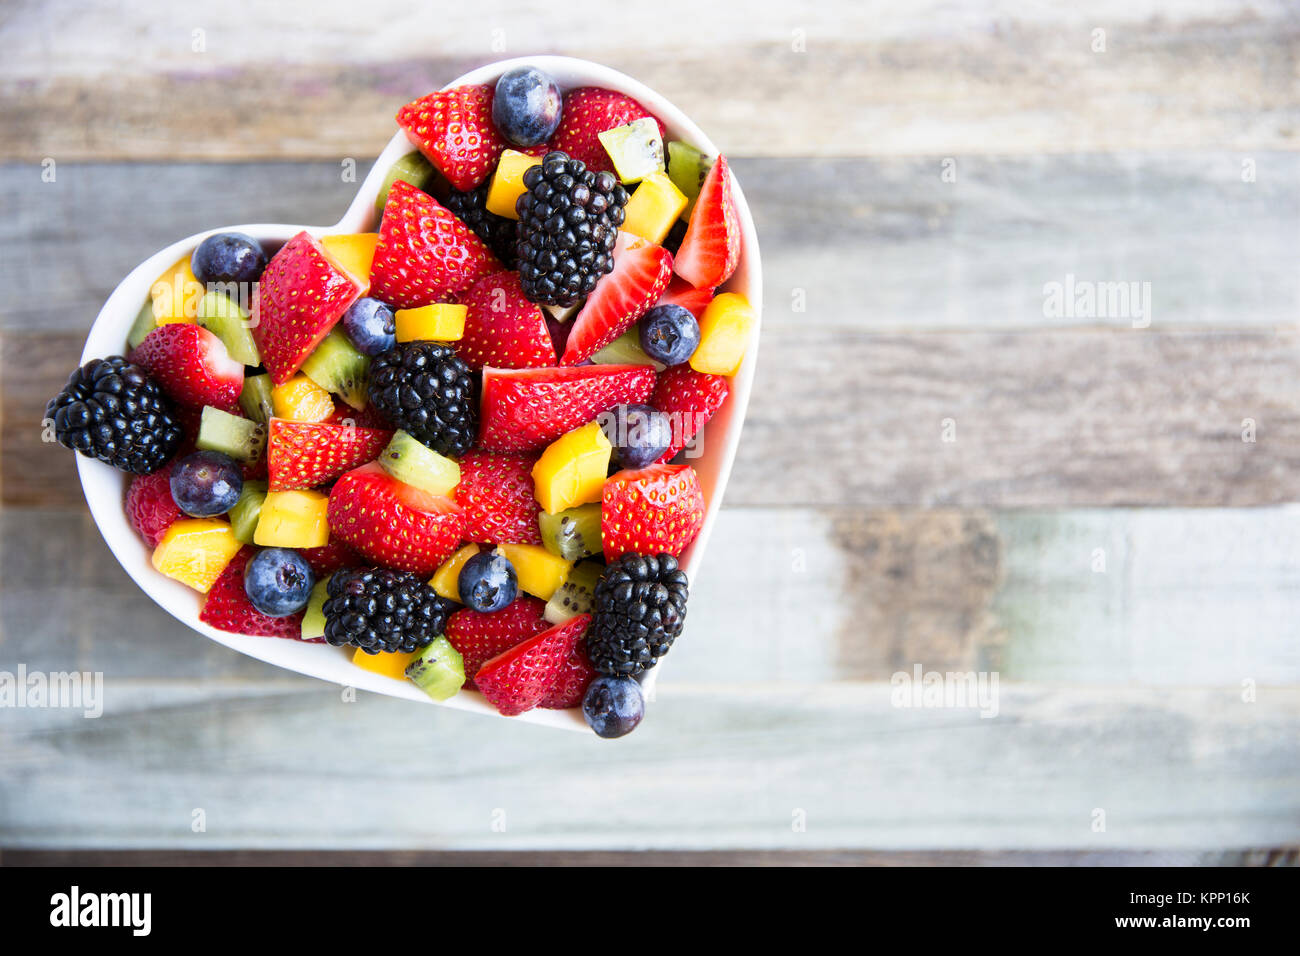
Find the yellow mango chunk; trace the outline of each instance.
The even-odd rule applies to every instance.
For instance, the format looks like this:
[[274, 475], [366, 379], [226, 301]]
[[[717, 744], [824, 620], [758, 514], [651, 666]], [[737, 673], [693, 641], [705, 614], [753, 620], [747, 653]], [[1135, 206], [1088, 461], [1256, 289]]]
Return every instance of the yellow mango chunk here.
[[419, 308], [398, 310], [395, 314], [396, 326], [396, 337], [398, 342], [426, 341], [456, 341], [463, 338], [468, 306], [456, 304], [431, 304]]
[[321, 238], [321, 244], [328, 257], [336, 267], [347, 273], [362, 286], [362, 296], [368, 293], [371, 267], [378, 239], [378, 233], [362, 233], [325, 236]]
[[535, 486], [535, 498], [545, 512], [552, 514], [583, 504], [600, 501], [612, 451], [610, 442], [597, 422], [592, 422], [562, 436], [546, 448], [532, 469]]
[[462, 604], [458, 587], [459, 574], [466, 562], [481, 551], [477, 544], [467, 544], [457, 551], [439, 567], [428, 583], [439, 596]]
[[334, 414], [334, 402], [330, 393], [302, 373], [298, 373], [282, 384], [271, 388], [273, 416], [300, 422], [321, 422]]
[[405, 680], [405, 668], [422, 654], [422, 650], [410, 652], [381, 652], [377, 654], [370, 654], [358, 647], [353, 654], [353, 664], [361, 668], [396, 680]]
[[502, 154], [490, 184], [484, 207], [491, 213], [516, 220], [519, 218], [515, 208], [517, 199], [526, 189], [523, 182], [523, 174], [529, 167], [541, 164], [541, 158], [507, 148]]
[[207, 290], [199, 283], [191, 268], [191, 256], [187, 254], [155, 280], [150, 290], [155, 322], [158, 326], [175, 323], [192, 323], [196, 321], [198, 305]]
[[228, 522], [214, 518], [180, 519], [170, 526], [152, 554], [152, 564], [157, 571], [203, 593], [207, 593], [226, 566], [242, 547]]
[[516, 572], [519, 589], [543, 600], [549, 600], [566, 580], [574, 563], [554, 555], [541, 546], [521, 544], [500, 544], [497, 548], [511, 563]]
[[327, 516], [329, 495], [315, 490], [269, 491], [261, 507], [253, 539], [256, 545], [269, 547], [310, 548], [323, 546], [330, 540]]
[[754, 324], [754, 313], [747, 300], [737, 293], [722, 293], [714, 297], [700, 317], [700, 343], [688, 363], [697, 372], [729, 376], [736, 374], [744, 356]]
[[655, 244], [662, 244], [676, 220], [687, 206], [689, 200], [665, 173], [657, 172], [646, 176], [631, 196], [625, 208], [625, 217], [622, 229]]

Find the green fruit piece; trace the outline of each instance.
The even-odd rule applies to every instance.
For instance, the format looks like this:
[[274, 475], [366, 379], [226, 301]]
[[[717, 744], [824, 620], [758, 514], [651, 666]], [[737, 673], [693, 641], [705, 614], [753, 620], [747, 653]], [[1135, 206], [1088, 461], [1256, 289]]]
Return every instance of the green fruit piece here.
[[216, 451], [227, 455], [239, 463], [251, 464], [259, 460], [265, 450], [267, 439], [267, 429], [266, 425], [206, 405], [202, 411], [196, 445], [199, 449]]
[[128, 347], [133, 349], [139, 346], [146, 336], [157, 327], [153, 307], [152, 299], [146, 302], [137, 316], [127, 336]]
[[539, 527], [545, 548], [556, 556], [573, 561], [598, 553], [602, 550], [601, 523], [601, 503], [594, 502], [551, 514], [543, 512], [539, 515]]
[[197, 323], [213, 332], [225, 345], [230, 356], [248, 367], [261, 365], [261, 357], [249, 326], [249, 313], [226, 294], [216, 291], [208, 291], [198, 303], [196, 315]]
[[404, 430], [398, 429], [379, 458], [382, 468], [394, 479], [434, 495], [447, 495], [460, 483], [460, 469], [457, 462], [440, 454], [424, 445]]
[[375, 208], [377, 220], [381, 216], [390, 189], [394, 182], [402, 180], [422, 190], [434, 171], [432, 165], [420, 152], [412, 152], [402, 157], [393, 164], [386, 175], [376, 200]]
[[669, 177], [688, 199], [688, 205], [681, 215], [682, 219], [687, 220], [706, 176], [712, 165], [702, 152], [680, 141], [670, 141], [667, 145], [668, 169]]
[[624, 185], [638, 182], [646, 176], [664, 169], [664, 146], [656, 119], [644, 117], [629, 124], [609, 129], [597, 135], [613, 163], [615, 171]]
[[363, 409], [367, 401], [367, 381], [370, 359], [353, 346], [341, 329], [336, 328], [322, 340], [302, 364], [300, 371], [322, 388], [337, 395], [347, 404], [357, 410]]
[[326, 620], [323, 609], [323, 605], [328, 598], [327, 588], [329, 579], [328, 577], [315, 583], [309, 597], [301, 624], [301, 636], [303, 640], [310, 640], [324, 637]]
[[269, 374], [245, 376], [242, 390], [239, 399], [240, 406], [250, 420], [265, 424], [273, 416], [272, 383]]
[[406, 676], [434, 700], [443, 701], [455, 695], [465, 682], [465, 676], [463, 658], [446, 637], [440, 636], [431, 642], [423, 651], [420, 656], [408, 665], [405, 672]]
[[227, 514], [236, 540], [244, 544], [251, 544], [268, 490], [268, 483], [260, 481], [245, 481], [240, 496], [235, 504]]
[[593, 355], [591, 360], [593, 364], [605, 364], [620, 365], [624, 364], [650, 366], [661, 372], [667, 367], [650, 357], [640, 346], [638, 328], [635, 324], [632, 328]]
[[561, 624], [582, 613], [593, 613], [594, 605], [594, 590], [605, 566], [595, 561], [586, 561], [575, 566], [564, 583], [554, 594], [548, 602], [544, 611], [544, 617], [550, 624]]

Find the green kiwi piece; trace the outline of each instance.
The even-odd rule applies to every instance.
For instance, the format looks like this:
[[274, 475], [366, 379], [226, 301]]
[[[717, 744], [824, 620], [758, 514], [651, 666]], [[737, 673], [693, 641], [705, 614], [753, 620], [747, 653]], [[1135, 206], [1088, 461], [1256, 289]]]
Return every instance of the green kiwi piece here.
[[379, 458], [380, 466], [395, 480], [435, 495], [448, 495], [460, 482], [460, 469], [458, 463], [427, 447], [404, 430], [398, 429]]
[[577, 560], [602, 551], [601, 520], [601, 504], [596, 502], [582, 505], [552, 514], [542, 512], [539, 516], [539, 526], [544, 546], [552, 553], [567, 560]]
[[687, 219], [712, 164], [703, 153], [681, 141], [670, 141], [667, 145], [668, 167], [668, 176], [689, 200], [686, 208], [681, 215], [682, 219]]
[[322, 388], [337, 395], [352, 408], [359, 410], [364, 408], [367, 402], [367, 378], [371, 359], [357, 350], [342, 331], [336, 328], [324, 338], [302, 364], [300, 371]]
[[638, 328], [635, 324], [632, 328], [593, 355], [591, 359], [593, 364], [625, 364], [651, 366], [661, 373], [667, 366], [650, 357], [640, 346]]
[[544, 619], [552, 624], [561, 624], [582, 613], [592, 613], [594, 606], [594, 589], [606, 566], [594, 561], [584, 561], [574, 567], [565, 582], [553, 595], [546, 605], [544, 612]]
[[634, 122], [600, 132], [598, 137], [614, 165], [616, 173], [624, 186], [639, 182], [646, 176], [664, 169], [664, 147], [657, 121], [651, 117], [643, 117]]
[[157, 328], [152, 299], [145, 303], [135, 320], [127, 336], [127, 343], [129, 348], [133, 349], [139, 346], [151, 331]]
[[446, 637], [440, 636], [432, 641], [415, 660], [408, 665], [405, 671], [406, 676], [435, 701], [444, 701], [455, 695], [465, 683], [465, 676], [463, 658]]
[[227, 513], [236, 540], [244, 544], [252, 543], [262, 507], [268, 492], [268, 484], [262, 481], [245, 481], [236, 504]]
[[213, 332], [225, 345], [230, 356], [247, 366], [259, 366], [261, 362], [260, 354], [249, 325], [249, 313], [227, 295], [218, 291], [208, 291], [199, 302], [196, 314], [197, 323]]
[[390, 189], [394, 182], [401, 180], [423, 190], [434, 171], [432, 164], [419, 152], [412, 152], [398, 159], [389, 170], [386, 176], [376, 199], [375, 210], [377, 219], [382, 216], [383, 209]]
[[273, 416], [272, 383], [269, 374], [264, 373], [245, 377], [239, 400], [240, 406], [250, 420], [265, 424]]
[[329, 577], [315, 583], [309, 597], [301, 624], [301, 636], [303, 640], [310, 640], [324, 637], [326, 620], [324, 615], [323, 606], [328, 597], [327, 589]]
[[266, 425], [206, 405], [202, 411], [196, 445], [199, 449], [216, 451], [227, 455], [239, 463], [252, 464], [260, 459], [265, 449], [267, 440], [267, 429]]

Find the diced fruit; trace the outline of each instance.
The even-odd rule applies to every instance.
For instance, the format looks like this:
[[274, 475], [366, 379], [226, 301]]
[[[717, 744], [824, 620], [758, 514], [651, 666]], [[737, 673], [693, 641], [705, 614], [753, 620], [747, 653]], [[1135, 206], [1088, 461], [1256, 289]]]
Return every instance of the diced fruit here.
[[695, 316], [685, 307], [674, 304], [654, 305], [639, 322], [639, 342], [646, 353], [656, 360], [666, 365], [678, 365], [690, 359], [700, 343], [700, 326]]
[[[570, 91], [564, 95], [561, 121], [551, 142], [551, 147], [582, 161], [593, 171], [613, 171], [614, 165], [599, 138], [600, 133], [652, 115], [636, 100], [616, 91], [595, 87], [581, 87]], [[663, 135], [663, 125], [656, 120], [661, 139]]]
[[228, 456], [215, 451], [196, 451], [176, 461], [171, 471], [170, 486], [173, 499], [183, 512], [193, 517], [210, 517], [225, 513], [237, 502], [243, 483], [241, 468]]
[[127, 335], [127, 342], [128, 348], [133, 349], [138, 346], [151, 331], [157, 327], [153, 312], [152, 299], [143, 305]]
[[396, 182], [388, 197], [371, 271], [371, 294], [396, 308], [413, 308], [442, 301], [469, 288], [482, 277], [500, 269], [500, 264], [480, 239], [459, 219], [430, 196], [402, 182]]
[[337, 396], [352, 408], [360, 409], [365, 407], [367, 400], [367, 376], [371, 359], [355, 348], [341, 329], [336, 328], [325, 337], [302, 363], [301, 372], [324, 390]]
[[597, 415], [619, 404], [645, 401], [654, 387], [655, 373], [652, 368], [632, 365], [593, 365], [577, 367], [519, 370], [484, 369], [482, 387], [482, 410], [479, 443], [485, 449], [496, 451], [521, 451], [541, 449], [565, 433], [595, 419]]
[[307, 548], [321, 547], [329, 541], [330, 527], [327, 514], [330, 498], [322, 492], [307, 490], [270, 491], [263, 502], [253, 540], [257, 545], [266, 547]]
[[323, 640], [326, 622], [323, 610], [323, 606], [328, 597], [328, 578], [318, 579], [313, 587], [301, 620], [300, 636], [304, 641]]
[[536, 707], [553, 688], [567, 664], [590, 620], [590, 615], [581, 615], [563, 624], [556, 625], [487, 661], [475, 675], [475, 682], [481, 692], [503, 715], [513, 716]]
[[362, 296], [368, 289], [372, 263], [379, 236], [375, 231], [366, 233], [328, 235], [321, 238], [321, 245], [326, 254], [335, 265], [350, 276], [362, 289]]
[[198, 304], [207, 289], [196, 278], [191, 268], [191, 257], [187, 254], [161, 275], [151, 286], [150, 293], [155, 324], [159, 326], [176, 323], [194, 323]]
[[255, 283], [262, 274], [268, 262], [267, 254], [259, 241], [244, 233], [228, 232], [208, 236], [195, 248], [190, 261], [191, 271], [201, 285]]
[[332, 537], [327, 544], [321, 547], [300, 549], [300, 552], [307, 561], [318, 579], [324, 578], [343, 568], [354, 567], [363, 563], [352, 548], [337, 538]]
[[389, 168], [376, 199], [375, 208], [376, 219], [383, 214], [390, 189], [394, 183], [400, 180], [421, 191], [434, 173], [433, 165], [420, 152], [412, 152], [400, 158]]
[[352, 567], [338, 570], [330, 578], [329, 597], [322, 608], [326, 618], [325, 640], [335, 646], [351, 645], [371, 654], [404, 651], [414, 652], [426, 646], [443, 633], [454, 604], [437, 596], [419, 574], [387, 568]]
[[386, 472], [397, 480], [432, 495], [438, 496], [451, 494], [460, 482], [460, 466], [455, 460], [448, 458], [429, 448], [399, 428], [393, 435], [387, 446], [379, 456], [379, 462]]
[[239, 399], [239, 406], [250, 420], [262, 423], [267, 423], [274, 413], [274, 404], [272, 394], [273, 387], [269, 375], [264, 373], [245, 377]]
[[249, 325], [249, 314], [237, 302], [221, 292], [211, 291], [204, 295], [197, 306], [196, 317], [197, 323], [210, 330], [222, 340], [230, 357], [247, 366], [257, 366], [261, 364], [261, 359]]
[[322, 422], [334, 413], [334, 403], [330, 393], [304, 374], [298, 374], [271, 389], [274, 417], [301, 422]]
[[262, 548], [250, 559], [244, 573], [245, 592], [251, 604], [260, 612], [270, 617], [283, 617], [296, 614], [305, 608], [315, 581], [315, 576], [307, 562], [298, 551], [286, 548]]
[[655, 305], [679, 305], [688, 310], [698, 320], [714, 296], [713, 290], [707, 287], [700, 289], [695, 288], [679, 276], [674, 276], [670, 282], [668, 288]]
[[507, 141], [522, 147], [535, 147], [549, 140], [558, 126], [561, 118], [562, 100], [560, 90], [553, 77], [536, 67], [519, 67], [506, 72], [497, 80], [492, 105], [492, 118], [497, 129]]
[[471, 369], [486, 367], [512, 369], [554, 366], [555, 352], [545, 318], [539, 307], [527, 299], [521, 287], [518, 272], [502, 271], [485, 277], [476, 283], [461, 299], [467, 308], [463, 334], [457, 345], [457, 353]]
[[493, 453], [474, 450], [464, 455], [460, 461], [461, 477], [455, 496], [466, 516], [465, 537], [476, 542], [496, 544], [502, 543], [541, 544], [538, 522], [539, 507], [535, 498], [532, 471], [537, 456], [531, 454]]
[[587, 651], [586, 640], [580, 637], [575, 643], [572, 651], [562, 666], [551, 687], [538, 705], [540, 709], [567, 709], [580, 706], [589, 685], [598, 675], [591, 663]]
[[359, 668], [397, 680], [405, 680], [407, 667], [420, 656], [421, 651], [403, 652], [383, 652], [372, 654], [359, 647], [353, 653], [352, 663]]
[[458, 550], [439, 567], [428, 583], [439, 596], [460, 603], [464, 603], [461, 599], [458, 586], [459, 574], [465, 563], [481, 551], [477, 544], [468, 544]]
[[462, 567], [458, 575], [457, 588], [465, 605], [473, 610], [483, 613], [489, 613], [503, 609], [515, 600], [519, 591], [517, 577], [511, 562], [498, 550], [484, 552], [471, 556]]
[[753, 330], [754, 314], [747, 300], [741, 294], [726, 292], [716, 296], [706, 309], [699, 323], [700, 344], [690, 357], [689, 364], [696, 372], [728, 376], [736, 375], [744, 356]]
[[479, 389], [477, 377], [457, 355], [451, 344], [434, 342], [401, 343], [373, 360], [370, 375], [369, 406], [392, 426], [403, 429], [429, 447], [445, 455], [461, 455], [473, 445], [478, 431], [476, 403]]
[[553, 514], [584, 504], [600, 501], [604, 482], [608, 472], [612, 446], [598, 422], [592, 422], [566, 434], [548, 446], [532, 469], [535, 488], [535, 496], [543, 511]]
[[644, 696], [640, 685], [634, 678], [625, 676], [613, 677], [601, 675], [594, 679], [588, 687], [582, 702], [583, 714], [588, 724], [598, 736], [608, 739], [618, 738], [629, 733], [639, 725], [644, 715]]
[[232, 411], [238, 407], [238, 399], [243, 387], [244, 366], [230, 357], [225, 346], [213, 332], [195, 325], [174, 324], [161, 326], [150, 333], [139, 346], [130, 352], [129, 362], [141, 366], [173, 400], [183, 405], [200, 408], [206, 405]]
[[673, 431], [671, 422], [665, 414], [646, 404], [619, 405], [597, 418], [614, 448], [613, 457], [622, 469], [641, 468], [657, 461], [673, 443]]
[[731, 175], [725, 157], [719, 156], [707, 176], [695, 204], [685, 236], [678, 251], [673, 268], [676, 273], [697, 288], [715, 288], [730, 278], [738, 265], [741, 241], [740, 224], [731, 193]]
[[434, 496], [392, 479], [377, 462], [347, 472], [334, 484], [329, 497], [329, 523], [336, 535], [372, 561], [385, 566], [429, 576], [457, 549], [466, 521], [460, 507], [449, 498]]
[[666, 553], [676, 557], [694, 540], [704, 522], [705, 501], [694, 470], [688, 465], [653, 465], [643, 469], [618, 472], [609, 478], [605, 486], [602, 504], [602, 538], [605, 557], [611, 561], [627, 553], [646, 555]]
[[634, 326], [591, 357], [591, 363], [599, 365], [641, 365], [651, 367], [661, 372], [666, 366], [652, 358], [642, 349], [639, 340], [640, 335], [638, 327]]
[[203, 593], [207, 593], [230, 561], [239, 551], [242, 545], [235, 538], [229, 524], [219, 519], [211, 518], [186, 518], [175, 522], [167, 530], [152, 555], [152, 564], [157, 571]]
[[150, 548], [156, 547], [166, 530], [174, 523], [182, 518], [183, 514], [172, 497], [170, 489], [170, 477], [172, 468], [170, 464], [150, 474], [134, 476], [131, 480], [126, 494], [125, 507], [129, 522]]
[[672, 273], [673, 256], [660, 246], [648, 244], [614, 250], [614, 270], [600, 281], [573, 322], [561, 365], [577, 365], [616, 339], [635, 323], [659, 298], [667, 286]]
[[689, 202], [686, 212], [690, 212], [712, 165], [702, 152], [681, 141], [669, 141], [667, 145], [667, 161], [669, 177]]
[[605, 566], [595, 561], [583, 561], [575, 566], [564, 583], [555, 593], [547, 603], [544, 613], [545, 620], [553, 624], [562, 623], [579, 614], [586, 613], [594, 613], [594, 590]]
[[242, 417], [208, 406], [202, 410], [196, 448], [219, 452], [240, 463], [249, 464], [259, 461], [265, 449], [267, 439], [266, 426]]
[[273, 417], [269, 426], [267, 459], [270, 488], [275, 491], [308, 489], [329, 483], [346, 472], [372, 461], [379, 456], [392, 436], [389, 430], [357, 426], [298, 422]]
[[679, 365], [668, 369], [660, 375], [648, 404], [667, 414], [673, 431], [673, 442], [660, 460], [667, 461], [689, 443], [704, 425], [725, 402], [731, 388], [727, 377], [697, 372], [688, 365]]
[[497, 547], [507, 558], [515, 569], [520, 589], [544, 601], [549, 600], [564, 582], [572, 566], [572, 562], [560, 558], [538, 545], [501, 544]]
[[458, 341], [464, 336], [467, 306], [459, 304], [432, 304], [414, 309], [400, 310], [395, 315], [396, 342], [424, 341]]
[[229, 562], [208, 592], [199, 615], [199, 620], [222, 631], [255, 636], [300, 639], [304, 637], [301, 613], [293, 613], [282, 616], [267, 615], [257, 609], [246, 594], [245, 575], [247, 566], [259, 552], [251, 547], [243, 547]]
[[641, 182], [647, 177], [664, 169], [664, 146], [658, 121], [651, 117], [644, 117], [628, 124], [609, 129], [598, 134], [598, 138], [610, 159], [620, 182], [626, 185]]
[[526, 191], [523, 181], [523, 173], [532, 166], [540, 164], [541, 158], [510, 149], [503, 152], [499, 163], [493, 175], [484, 206], [488, 211], [496, 215], [515, 220], [520, 219], [515, 207], [517, 199]]
[[455, 695], [465, 683], [464, 659], [445, 636], [436, 638], [408, 664], [404, 672], [406, 677], [417, 685], [433, 700], [444, 701]]
[[339, 326], [355, 348], [367, 356], [374, 357], [392, 348], [396, 343], [396, 322], [394, 312], [387, 304], [376, 298], [362, 297], [350, 307], [341, 320]]
[[517, 598], [513, 603], [499, 611], [485, 615], [467, 608], [450, 615], [445, 630], [445, 636], [462, 655], [469, 689], [474, 687], [473, 676], [486, 661], [532, 637], [546, 630], [549, 626], [543, 617], [544, 602], [527, 595]]
[[661, 172], [656, 172], [646, 176], [630, 198], [625, 210], [624, 230], [656, 244], [662, 244], [687, 204], [687, 199], [666, 175]]
[[261, 509], [267, 495], [267, 483], [260, 481], [245, 481], [239, 497], [227, 514], [236, 539], [244, 544], [252, 544]]
[[492, 121], [494, 87], [485, 85], [475, 86], [467, 85], [429, 94], [403, 106], [395, 118], [408, 137], [457, 190], [471, 190], [485, 180], [496, 164], [505, 144]]
[[554, 513], [541, 513], [538, 520], [544, 547], [553, 554], [568, 560], [577, 560], [600, 552], [602, 548], [601, 539], [600, 501], [596, 501]]

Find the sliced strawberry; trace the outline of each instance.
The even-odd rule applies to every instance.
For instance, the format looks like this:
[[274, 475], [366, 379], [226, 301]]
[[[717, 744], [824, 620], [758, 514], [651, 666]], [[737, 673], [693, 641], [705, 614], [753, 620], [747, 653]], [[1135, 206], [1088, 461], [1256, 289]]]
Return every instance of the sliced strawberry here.
[[[300, 639], [303, 611], [283, 617], [271, 617], [257, 610], [248, 599], [244, 586], [244, 570], [248, 562], [257, 552], [257, 548], [246, 546], [240, 550], [226, 566], [206, 596], [199, 616], [200, 620], [220, 630], [244, 635]], [[322, 643], [324, 638], [316, 638], [307, 642]]]
[[703, 524], [705, 513], [705, 500], [693, 468], [688, 465], [655, 464], [639, 470], [627, 470], [616, 473], [605, 482], [602, 503], [602, 541], [606, 560], [613, 560], [626, 553], [648, 554], [665, 553], [677, 556], [693, 541]]
[[492, 119], [493, 85], [462, 86], [429, 94], [403, 106], [396, 115], [397, 122], [410, 140], [457, 190], [473, 190], [491, 175], [506, 144], [497, 131]]
[[623, 334], [658, 300], [667, 287], [672, 274], [673, 257], [667, 250], [657, 245], [647, 244], [615, 250], [613, 271], [600, 280], [580, 311], [573, 319], [561, 365], [577, 365]]
[[329, 495], [328, 522], [332, 533], [375, 563], [391, 568], [430, 575], [454, 552], [462, 539], [465, 520], [460, 507], [449, 498], [429, 494], [397, 481], [387, 474], [378, 463], [373, 462], [348, 472], [335, 483]]
[[532, 596], [522, 595], [500, 611], [484, 613], [465, 608], [451, 615], [445, 628], [445, 635], [462, 657], [467, 680], [465, 687], [474, 689], [473, 676], [486, 661], [536, 635], [548, 629], [550, 625], [544, 618], [545, 603]]
[[131, 480], [126, 493], [125, 509], [131, 525], [150, 548], [155, 548], [168, 528], [183, 515], [173, 498], [170, 490], [171, 462], [152, 474], [134, 476]]
[[470, 541], [487, 544], [542, 544], [538, 520], [540, 508], [534, 496], [534, 483], [531, 470], [537, 459], [536, 454], [512, 454], [472, 451], [460, 458], [460, 482], [455, 491], [455, 496], [466, 516], [465, 538]]
[[568, 666], [568, 661], [591, 619], [590, 615], [584, 614], [557, 625], [490, 659], [475, 673], [474, 680], [479, 690], [504, 716], [514, 716], [538, 706], [548, 695]]
[[731, 175], [725, 157], [720, 155], [706, 176], [690, 218], [687, 230], [676, 256], [674, 271], [693, 286], [700, 289], [717, 287], [730, 278], [738, 264], [741, 246], [740, 224], [731, 194]]
[[289, 379], [364, 290], [358, 281], [337, 267], [325, 253], [318, 240], [306, 232], [301, 232], [282, 247], [269, 262], [260, 279], [254, 299], [252, 332], [265, 366], [274, 383], [280, 384]]
[[674, 275], [671, 280], [666, 290], [654, 305], [676, 304], [688, 310], [698, 320], [714, 297], [714, 290], [708, 287], [700, 289], [694, 287], [679, 276]]
[[698, 372], [685, 363], [665, 370], [658, 377], [654, 391], [649, 400], [650, 405], [668, 415], [674, 440], [660, 461], [668, 461], [688, 443], [725, 402], [730, 392], [729, 380], [725, 376]]
[[[562, 151], [574, 158], [581, 160], [593, 171], [614, 171], [613, 163], [598, 137], [601, 132], [653, 115], [634, 99], [616, 91], [595, 87], [582, 87], [570, 91], [563, 97], [561, 122], [551, 141], [551, 148]], [[662, 122], [656, 118], [662, 139], [666, 133]]]
[[299, 549], [299, 553], [307, 561], [318, 581], [324, 579], [342, 568], [362, 565], [363, 561], [349, 545], [337, 538], [331, 538], [325, 546]]
[[272, 417], [268, 424], [267, 459], [270, 491], [314, 488], [332, 481], [349, 470], [376, 459], [393, 436], [391, 430], [294, 421]]
[[655, 375], [652, 367], [631, 365], [589, 365], [580, 367], [513, 370], [483, 369], [480, 447], [492, 451], [527, 451], [540, 450], [565, 433], [589, 422], [620, 403], [644, 403], [654, 386]]
[[130, 354], [129, 360], [145, 369], [149, 374], [171, 398], [182, 405], [198, 408], [208, 405], [234, 413], [239, 414], [238, 398], [243, 386], [244, 366], [230, 357], [224, 344], [213, 332], [194, 324], [172, 323], [154, 328]]
[[451, 296], [467, 289], [483, 276], [501, 269], [501, 265], [483, 242], [459, 219], [430, 196], [399, 179], [391, 187], [386, 200], [370, 276], [371, 295], [397, 308], [408, 309], [445, 301]]
[[527, 299], [522, 290], [518, 273], [510, 271], [499, 271], [481, 279], [461, 296], [461, 303], [467, 306], [464, 332], [460, 341], [455, 343], [457, 354], [473, 370], [487, 366], [510, 369], [546, 367], [555, 365], [555, 350], [543, 311]]
[[548, 694], [537, 705], [544, 709], [566, 709], [580, 706], [590, 683], [598, 674], [589, 661], [586, 640], [578, 640], [572, 652], [566, 660]]

